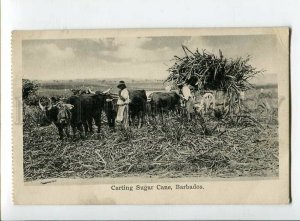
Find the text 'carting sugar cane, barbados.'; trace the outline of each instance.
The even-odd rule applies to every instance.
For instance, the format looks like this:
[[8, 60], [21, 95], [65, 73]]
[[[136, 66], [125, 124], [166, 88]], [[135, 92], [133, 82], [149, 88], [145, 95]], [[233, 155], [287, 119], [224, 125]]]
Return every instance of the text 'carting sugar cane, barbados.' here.
[[195, 184], [182, 184], [168, 185], [164, 184], [150, 185], [127, 185], [124, 184], [120, 185], [112, 185], [110, 188], [111, 190], [116, 191], [144, 191], [163, 190], [202, 190], [204, 189], [203, 185]]

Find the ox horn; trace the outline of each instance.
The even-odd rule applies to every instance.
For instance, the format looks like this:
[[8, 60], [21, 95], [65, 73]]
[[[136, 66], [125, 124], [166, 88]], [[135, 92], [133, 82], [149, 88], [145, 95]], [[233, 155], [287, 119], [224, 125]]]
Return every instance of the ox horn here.
[[110, 88], [105, 91], [101, 93], [105, 94], [109, 93], [112, 88]]
[[45, 108], [41, 103], [41, 97], [39, 100], [39, 106], [43, 112], [45, 109]]
[[88, 92], [91, 94], [95, 94], [95, 92], [94, 92], [89, 88], [88, 87]]
[[48, 110], [51, 110], [52, 106], [53, 106], [50, 98], [48, 98], [49, 102], [49, 105]]

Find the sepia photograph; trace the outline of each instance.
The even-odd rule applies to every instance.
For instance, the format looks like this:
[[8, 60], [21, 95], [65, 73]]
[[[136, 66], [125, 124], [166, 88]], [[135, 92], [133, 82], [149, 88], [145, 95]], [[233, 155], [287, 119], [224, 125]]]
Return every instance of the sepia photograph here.
[[[217, 183], [221, 181], [241, 183], [248, 181], [247, 188], [254, 182], [265, 181], [278, 182], [284, 179], [283, 198], [275, 196], [274, 202], [288, 202], [288, 167], [289, 147], [288, 143], [289, 113], [288, 81], [289, 73], [288, 28], [276, 29], [267, 29], [243, 29], [245, 33], [236, 29], [201, 31], [176, 30], [172, 32], [149, 31], [112, 33], [108, 32], [94, 32], [90, 35], [82, 34], [79, 38], [68, 33], [61, 33], [63, 38], [49, 32], [40, 32], [32, 36], [29, 32], [16, 32], [12, 43], [17, 44], [13, 57], [18, 70], [14, 73], [15, 113], [15, 121], [20, 129], [13, 137], [21, 146], [13, 146], [21, 151], [14, 159], [14, 167], [19, 167], [19, 180], [24, 187], [38, 186], [42, 188], [86, 184], [104, 184], [109, 185], [107, 192], [126, 191], [159, 192], [189, 190], [206, 191], [208, 183]], [[171, 199], [158, 202], [170, 204], [181, 202]], [[102, 202], [98, 204], [114, 204], [119, 202]], [[193, 202], [211, 202], [202, 199]], [[243, 197], [239, 196], [237, 201], [243, 202]]]

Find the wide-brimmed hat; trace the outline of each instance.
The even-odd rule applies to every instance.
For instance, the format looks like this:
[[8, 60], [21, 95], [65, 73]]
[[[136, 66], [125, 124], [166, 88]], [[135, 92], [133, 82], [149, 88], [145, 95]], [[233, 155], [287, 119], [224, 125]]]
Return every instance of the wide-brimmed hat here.
[[118, 88], [122, 85], [126, 86], [124, 81], [121, 80], [121, 82], [120, 80], [117, 86]]

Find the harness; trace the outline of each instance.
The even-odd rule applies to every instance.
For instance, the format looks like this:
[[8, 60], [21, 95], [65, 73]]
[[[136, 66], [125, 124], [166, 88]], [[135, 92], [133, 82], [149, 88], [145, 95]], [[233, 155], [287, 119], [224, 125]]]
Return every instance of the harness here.
[[70, 121], [72, 115], [71, 112], [68, 107], [67, 107], [63, 105], [59, 106], [61, 107], [57, 107], [58, 109], [57, 119], [57, 123], [61, 123], [60, 121], [61, 119], [65, 119], [66, 122], [64, 123], [68, 124]]

